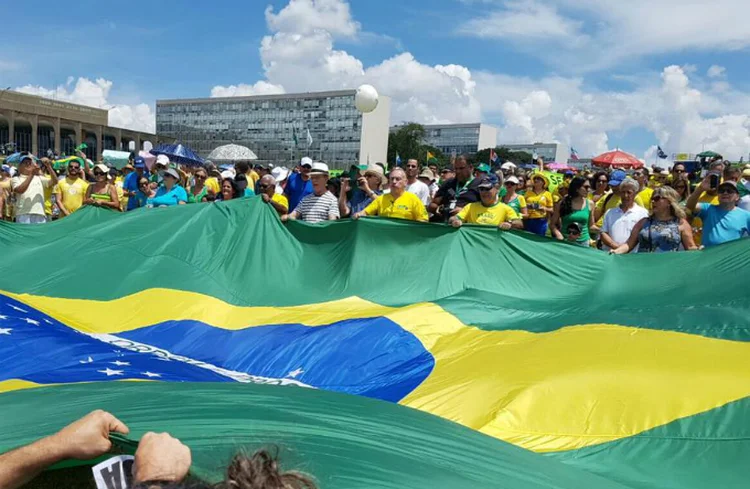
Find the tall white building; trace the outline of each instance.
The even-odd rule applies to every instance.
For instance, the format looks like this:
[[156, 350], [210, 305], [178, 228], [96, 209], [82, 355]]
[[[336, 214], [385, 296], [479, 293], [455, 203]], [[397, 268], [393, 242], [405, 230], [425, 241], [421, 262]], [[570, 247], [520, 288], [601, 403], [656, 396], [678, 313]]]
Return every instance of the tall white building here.
[[204, 157], [218, 146], [231, 143], [245, 146], [254, 151], [260, 160], [278, 164], [294, 165], [303, 155], [325, 162], [332, 168], [345, 168], [354, 163], [363, 164], [386, 161], [390, 113], [390, 97], [380, 95], [378, 106], [372, 113], [362, 114], [354, 107], [355, 90], [241, 97], [159, 100], [156, 104], [156, 123], [159, 134], [169, 136], [190, 147]]
[[[449, 155], [453, 153], [460, 155], [461, 154], [473, 155], [478, 151], [489, 148], [495, 148], [497, 139], [497, 129], [490, 125], [478, 123], [462, 124], [424, 125], [426, 143], [439, 149], [445, 154]], [[391, 127], [391, 132], [396, 131], [400, 126]]]

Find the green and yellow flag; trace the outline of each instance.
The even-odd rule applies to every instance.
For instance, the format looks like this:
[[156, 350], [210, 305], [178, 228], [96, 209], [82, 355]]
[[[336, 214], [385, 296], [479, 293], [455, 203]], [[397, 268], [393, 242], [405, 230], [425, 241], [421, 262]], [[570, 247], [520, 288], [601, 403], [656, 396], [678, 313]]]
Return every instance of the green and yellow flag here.
[[122, 214], [90, 207], [43, 227], [0, 223], [0, 246], [4, 253], [0, 296], [0, 452], [25, 444], [96, 408], [109, 409], [131, 427], [130, 439], [118, 441], [126, 451], [147, 430], [169, 431], [192, 447], [195, 474], [216, 481], [232, 450], [278, 444], [292, 464], [316, 475], [324, 488], [427, 488], [691, 489], [744, 487], [750, 472], [750, 241], [744, 240], [705, 251], [655, 255], [615, 256], [527, 234], [467, 225], [458, 230], [442, 225], [371, 219], [310, 225], [294, 221], [285, 226], [260, 198], [138, 211]]

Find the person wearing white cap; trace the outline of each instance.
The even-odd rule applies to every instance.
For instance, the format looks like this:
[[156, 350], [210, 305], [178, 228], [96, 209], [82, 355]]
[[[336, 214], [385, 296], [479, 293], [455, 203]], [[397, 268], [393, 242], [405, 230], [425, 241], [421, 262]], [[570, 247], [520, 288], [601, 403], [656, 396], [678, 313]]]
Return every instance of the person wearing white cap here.
[[528, 211], [526, 202], [524, 196], [517, 193], [518, 188], [520, 181], [516, 176], [511, 175], [503, 181], [507, 193], [502, 197], [502, 201], [513, 209], [515, 213], [523, 219], [528, 218]]
[[274, 167], [271, 172], [272, 177], [273, 176], [276, 183], [276, 187], [275, 192], [279, 194], [284, 194], [284, 189], [290, 172], [286, 167], [280, 166], [282, 167]]
[[285, 185], [284, 193], [288, 198], [291, 209], [295, 209], [301, 200], [307, 195], [312, 194], [313, 190], [312, 182], [310, 180], [310, 173], [313, 163], [311, 158], [303, 156], [297, 169], [288, 177], [286, 187]]
[[32, 154], [22, 155], [19, 165], [19, 175], [11, 178], [11, 186], [16, 198], [15, 214], [17, 223], [26, 224], [40, 224], [46, 222], [44, 190], [53, 188], [58, 182], [56, 174], [52, 168], [50, 160], [44, 160], [50, 176], [49, 178], [39, 175], [39, 169]]
[[109, 183], [109, 168], [105, 165], [100, 163], [94, 166], [93, 171], [93, 175], [95, 179], [94, 183], [88, 186], [86, 193], [86, 198], [83, 205], [88, 205], [107, 208], [114, 210], [121, 210], [120, 205], [120, 200], [118, 196], [116, 186]]
[[506, 161], [506, 162], [502, 164], [500, 168], [505, 177], [507, 177], [513, 174], [513, 173], [516, 169], [517, 168], [515, 164], [509, 161]]
[[281, 217], [282, 221], [293, 220], [299, 219], [308, 223], [316, 223], [328, 220], [337, 220], [340, 216], [337, 199], [327, 188], [329, 173], [328, 167], [325, 163], [315, 162], [310, 166], [309, 175], [312, 188], [312, 193], [304, 197], [294, 209], [292, 212]]
[[179, 173], [174, 168], [167, 168], [163, 173], [163, 184], [158, 188], [154, 197], [149, 199], [147, 203], [154, 207], [166, 207], [186, 204], [188, 199], [187, 193], [183, 187], [179, 185], [180, 177]]

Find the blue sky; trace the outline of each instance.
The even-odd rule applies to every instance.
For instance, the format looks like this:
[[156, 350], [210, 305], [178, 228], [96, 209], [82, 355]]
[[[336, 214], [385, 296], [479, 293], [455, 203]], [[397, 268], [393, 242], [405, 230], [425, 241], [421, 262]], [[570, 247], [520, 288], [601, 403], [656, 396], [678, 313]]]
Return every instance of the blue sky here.
[[[737, 157], [750, 152], [750, 101], [745, 61], [750, 34], [744, 25], [750, 6], [740, 0], [688, 3], [675, 0], [434, 0], [430, 1], [360, 0], [260, 0], [201, 3], [170, 1], [131, 1], [121, 9], [104, 8], [100, 2], [78, 1], [74, 5], [44, 0], [14, 5], [14, 24], [37, 26], [32, 34], [6, 37], [0, 60], [0, 84], [31, 92], [114, 109], [110, 115], [112, 124], [145, 128], [152, 124], [155, 99], [284, 92], [350, 87], [367, 82], [393, 98], [393, 121], [462, 122], [481, 120], [498, 126], [500, 142], [559, 141], [586, 155], [618, 146], [648, 159], [657, 144], [670, 152], [695, 152], [706, 145]], [[59, 25], [45, 30], [39, 19], [60, 19]]]

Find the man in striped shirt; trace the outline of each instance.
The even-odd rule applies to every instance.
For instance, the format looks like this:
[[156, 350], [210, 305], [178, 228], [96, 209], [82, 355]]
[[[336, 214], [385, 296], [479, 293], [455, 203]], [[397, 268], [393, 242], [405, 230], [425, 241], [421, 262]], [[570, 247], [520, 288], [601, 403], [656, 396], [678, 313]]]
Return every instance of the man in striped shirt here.
[[328, 220], [337, 220], [340, 216], [337, 199], [331, 192], [327, 190], [327, 184], [329, 176], [329, 170], [326, 164], [318, 162], [312, 164], [310, 172], [310, 177], [313, 188], [313, 193], [308, 195], [303, 198], [292, 212], [281, 217], [281, 221], [294, 220], [300, 220], [310, 223], [316, 223]]

